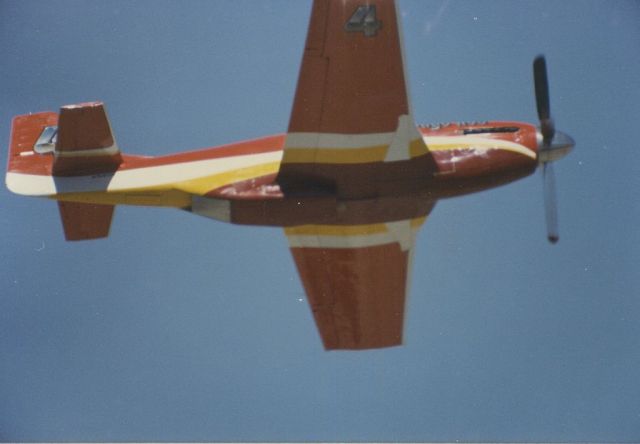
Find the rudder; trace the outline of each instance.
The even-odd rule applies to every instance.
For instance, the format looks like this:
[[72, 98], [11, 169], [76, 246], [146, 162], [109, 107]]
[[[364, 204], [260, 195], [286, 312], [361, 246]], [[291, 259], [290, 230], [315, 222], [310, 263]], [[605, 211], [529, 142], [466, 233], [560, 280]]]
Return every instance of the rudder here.
[[69, 241], [86, 240], [108, 237], [114, 209], [114, 205], [105, 205], [86, 203], [82, 203], [59, 201], [58, 206], [66, 240]]
[[80, 104], [63, 106], [60, 110], [57, 138], [54, 151], [54, 161], [52, 170], [53, 176], [76, 176], [115, 171], [122, 162], [122, 158], [111, 129], [103, 103], [99, 102], [89, 102]]
[[[53, 176], [75, 176], [115, 171], [123, 160], [112, 132], [104, 106], [100, 101], [63, 106], [60, 110], [52, 171]], [[114, 209], [113, 205], [59, 201], [58, 205], [66, 240], [71, 241], [101, 238], [108, 236]]]

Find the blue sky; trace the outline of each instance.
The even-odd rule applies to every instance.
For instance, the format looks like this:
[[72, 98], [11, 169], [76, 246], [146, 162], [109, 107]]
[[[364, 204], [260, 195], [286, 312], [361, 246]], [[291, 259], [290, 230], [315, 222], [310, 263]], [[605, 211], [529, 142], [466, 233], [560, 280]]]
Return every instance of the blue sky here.
[[[558, 128], [576, 138], [576, 150], [556, 164], [561, 241], [553, 247], [545, 239], [541, 174], [489, 192], [439, 202], [418, 237], [404, 347], [369, 352], [324, 352], [281, 230], [233, 226], [166, 209], [117, 207], [109, 239], [84, 243], [65, 243], [55, 202], [22, 198], [0, 190], [0, 237], [4, 259], [0, 274], [0, 440], [200, 440], [626, 441], [640, 440], [640, 320], [639, 231], [640, 149], [637, 138], [640, 97], [640, 3], [633, 1], [400, 1], [414, 114], [418, 123], [499, 119], [536, 121], [530, 63], [539, 52], [547, 55], [553, 112]], [[135, 154], [161, 154], [253, 138], [286, 131], [310, 9], [309, 1], [244, 1], [196, 2], [0, 1], [0, 54], [3, 66], [0, 88], [0, 135], [8, 146], [11, 116], [89, 100], [104, 100], [121, 150]]]

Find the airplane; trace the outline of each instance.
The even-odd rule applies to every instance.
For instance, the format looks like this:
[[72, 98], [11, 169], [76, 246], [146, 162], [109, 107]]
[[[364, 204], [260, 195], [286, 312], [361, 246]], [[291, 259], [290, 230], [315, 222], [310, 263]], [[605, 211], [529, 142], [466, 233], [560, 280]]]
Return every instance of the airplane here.
[[539, 55], [532, 64], [539, 125], [512, 121], [461, 122], [421, 126], [415, 124], [410, 106], [398, 9], [393, 0], [314, 0], [288, 130], [282, 134], [216, 147], [156, 157], [121, 154], [102, 102], [91, 102], [62, 106], [59, 111], [23, 115], [13, 118], [6, 185], [15, 194], [56, 199], [66, 239], [72, 241], [107, 237], [116, 204], [175, 208], [226, 223], [283, 227], [325, 350], [366, 350], [401, 345], [416, 235], [438, 200], [498, 187], [529, 175], [542, 166], [549, 241], [558, 241], [553, 162], [565, 156], [575, 144], [571, 137], [557, 130], [551, 117], [545, 57]]

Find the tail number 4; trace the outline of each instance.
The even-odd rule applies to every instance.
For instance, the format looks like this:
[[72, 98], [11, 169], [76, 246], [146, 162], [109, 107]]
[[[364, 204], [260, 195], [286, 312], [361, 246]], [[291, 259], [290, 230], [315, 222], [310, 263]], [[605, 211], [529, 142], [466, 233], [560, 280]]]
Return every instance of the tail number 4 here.
[[376, 5], [359, 5], [345, 25], [345, 30], [348, 32], [363, 32], [365, 37], [372, 37], [376, 35], [378, 30], [380, 30], [382, 26], [382, 22], [376, 18]]

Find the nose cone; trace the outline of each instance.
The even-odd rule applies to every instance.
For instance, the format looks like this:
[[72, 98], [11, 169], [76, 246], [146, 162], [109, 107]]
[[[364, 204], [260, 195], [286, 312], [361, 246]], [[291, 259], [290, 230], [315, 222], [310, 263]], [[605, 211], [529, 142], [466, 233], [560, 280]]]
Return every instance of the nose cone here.
[[537, 130], [538, 151], [538, 162], [544, 162], [555, 161], [567, 155], [575, 145], [574, 141], [568, 134], [556, 130], [550, 144], [545, 144], [540, 129]]

